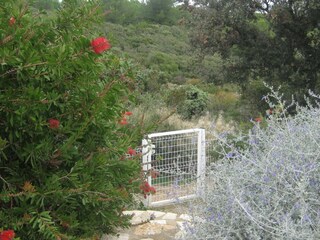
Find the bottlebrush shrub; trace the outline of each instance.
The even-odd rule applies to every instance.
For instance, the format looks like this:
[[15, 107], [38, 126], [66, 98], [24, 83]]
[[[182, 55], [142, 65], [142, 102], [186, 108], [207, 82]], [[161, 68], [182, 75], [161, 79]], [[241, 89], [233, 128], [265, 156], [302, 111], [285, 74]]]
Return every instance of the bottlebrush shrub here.
[[[192, 223], [186, 227], [188, 233], [185, 239], [320, 239], [320, 157], [319, 153], [320, 131], [320, 105], [302, 107], [295, 104], [296, 116], [286, 116], [287, 110], [281, 102], [277, 105], [278, 112], [269, 119], [263, 128], [260, 123], [255, 123], [253, 128], [246, 138], [240, 137], [241, 147], [235, 147], [234, 141], [230, 144], [226, 141], [227, 137], [220, 135], [220, 141], [225, 147], [224, 157], [213, 164], [208, 176], [203, 204], [193, 207], [194, 219]], [[279, 99], [278, 94], [274, 93], [267, 98], [273, 96]]]
[[139, 126], [133, 126], [128, 116], [127, 125], [119, 125], [119, 120], [128, 109], [134, 86], [135, 69], [126, 61], [114, 55], [109, 47], [96, 53], [91, 45], [92, 40], [105, 35], [97, 30], [97, 23], [103, 22], [103, 15], [99, 11], [100, 7], [93, 1], [64, 1], [58, 12], [41, 13], [28, 6], [31, 1], [17, 0], [7, 0], [0, 7], [0, 18], [4, 20], [0, 24], [0, 162], [0, 229], [13, 229], [19, 239], [80, 239], [97, 237], [103, 233], [113, 233], [116, 227], [128, 226], [128, 219], [121, 214], [124, 207], [133, 203], [132, 192], [139, 191], [140, 164], [138, 158], [124, 158], [129, 146], [134, 147], [141, 138]]

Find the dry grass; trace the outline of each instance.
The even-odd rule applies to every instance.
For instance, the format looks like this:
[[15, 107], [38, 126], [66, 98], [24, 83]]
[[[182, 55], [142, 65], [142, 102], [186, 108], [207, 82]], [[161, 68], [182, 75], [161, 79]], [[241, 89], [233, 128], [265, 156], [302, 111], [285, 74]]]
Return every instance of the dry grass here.
[[133, 110], [134, 114], [137, 118], [143, 116], [144, 120], [144, 124], [148, 125], [149, 124], [153, 124], [160, 123], [159, 128], [160, 126], [161, 131], [169, 131], [187, 129], [198, 128], [202, 128], [206, 130], [207, 138], [211, 137], [213, 132], [233, 131], [235, 127], [234, 126], [233, 122], [226, 122], [220, 113], [218, 116], [213, 116], [208, 112], [203, 116], [198, 117], [200, 118], [195, 118], [189, 121], [181, 118], [178, 114], [174, 112], [174, 109], [170, 109], [164, 106], [158, 106], [153, 109], [149, 109], [146, 111], [143, 107], [139, 106]]

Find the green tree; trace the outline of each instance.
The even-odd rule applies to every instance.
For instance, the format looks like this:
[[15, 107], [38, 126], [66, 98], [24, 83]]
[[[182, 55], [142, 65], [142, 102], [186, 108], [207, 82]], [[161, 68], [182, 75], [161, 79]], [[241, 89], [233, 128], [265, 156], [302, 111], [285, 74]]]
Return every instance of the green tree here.
[[174, 24], [175, 20], [176, 20], [175, 16], [176, 16], [174, 9], [174, 0], [149, 0], [147, 1], [145, 17], [151, 22], [161, 24], [170, 24], [168, 25]]
[[213, 0], [196, 0], [197, 7], [193, 9], [193, 20], [194, 32], [192, 41], [194, 46], [198, 47], [205, 53], [219, 53], [227, 60], [225, 66], [227, 74], [226, 81], [240, 82], [244, 88], [246, 83], [250, 78], [259, 78], [274, 85], [283, 84], [288, 86], [290, 93], [295, 92], [300, 96], [304, 94], [307, 89], [319, 89], [320, 52], [319, 47], [319, 27], [320, 5], [318, 0], [263, 0], [259, 1], [247, 0], [227, 0], [223, 1]]
[[167, 96], [166, 101], [169, 106], [173, 106], [177, 108], [177, 112], [180, 114], [183, 119], [189, 120], [193, 118], [196, 118], [202, 115], [206, 112], [208, 103], [208, 94], [195, 86], [189, 85], [184, 85], [170, 91]]
[[145, 5], [141, 3], [137, 0], [127, 1], [129, 0], [103, 0], [104, 4], [105, 2], [105, 7], [107, 11], [111, 11], [106, 15], [106, 21], [123, 25], [134, 24], [141, 22], [143, 19], [143, 13], [145, 9]]
[[185, 99], [181, 104], [177, 106], [177, 112], [185, 119], [189, 119], [189, 120], [194, 117], [198, 117], [204, 114], [207, 108], [208, 98], [207, 93], [201, 90], [194, 86], [188, 86], [185, 90]]
[[128, 123], [124, 114], [132, 96], [130, 89], [135, 87], [135, 71], [127, 61], [117, 56], [110, 50], [104, 53], [110, 46], [97, 27], [103, 20], [102, 7], [95, 1], [70, 0], [64, 1], [58, 12], [48, 15], [31, 9], [27, 0], [9, 0], [1, 5], [0, 11], [0, 59], [0, 229], [13, 229], [20, 239], [89, 239], [97, 238], [103, 233], [113, 233], [116, 227], [128, 227], [128, 219], [122, 215], [123, 208], [133, 202], [132, 193], [136, 188], [140, 174], [140, 165], [138, 159], [125, 157], [129, 147], [135, 147], [141, 136], [139, 128]]
[[52, 10], [57, 9], [60, 5], [60, 4], [59, 0], [35, 0], [33, 6], [34, 6], [39, 9], [42, 10]]

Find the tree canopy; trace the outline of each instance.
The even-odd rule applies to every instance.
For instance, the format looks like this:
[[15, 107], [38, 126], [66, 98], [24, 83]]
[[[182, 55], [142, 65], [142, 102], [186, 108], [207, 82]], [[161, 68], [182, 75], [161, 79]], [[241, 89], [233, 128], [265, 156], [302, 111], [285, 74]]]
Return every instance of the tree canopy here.
[[172, 13], [173, 9], [174, 0], [149, 0], [147, 1], [146, 10], [146, 18], [151, 22], [153, 22], [163, 24], [168, 24], [173, 23], [174, 19], [173, 20], [174, 16]]
[[109, 12], [106, 18], [107, 21], [124, 25], [131, 24], [135, 24], [141, 22], [147, 22], [159, 24], [169, 25], [173, 25], [177, 23], [178, 19], [182, 17], [183, 13], [182, 14], [174, 4], [178, 1], [172, 0], [154, 0], [142, 1], [134, 0], [130, 1], [126, 0], [103, 0], [105, 7]]
[[228, 62], [226, 69], [230, 76], [229, 80], [244, 83], [251, 78], [260, 78], [273, 84], [284, 83], [297, 91], [304, 89], [313, 89], [318, 88], [319, 81], [320, 53], [319, 45], [320, 40], [319, 29], [320, 3], [316, 0], [227, 0], [223, 1], [215, 0], [194, 0], [196, 7], [193, 8], [193, 24], [195, 31], [192, 39], [193, 45], [198, 47], [205, 53], [220, 53]]
[[60, 4], [59, 0], [35, 0], [33, 4], [33, 6], [39, 9], [44, 10], [52, 10], [57, 9], [60, 5]]

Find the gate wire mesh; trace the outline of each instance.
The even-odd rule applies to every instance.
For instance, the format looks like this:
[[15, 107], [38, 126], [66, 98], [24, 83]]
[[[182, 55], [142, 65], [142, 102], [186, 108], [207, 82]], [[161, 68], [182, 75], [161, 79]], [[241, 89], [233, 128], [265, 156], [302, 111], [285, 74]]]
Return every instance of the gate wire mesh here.
[[186, 130], [154, 134], [148, 135], [148, 138], [144, 140], [143, 144], [144, 154], [143, 158], [144, 168], [145, 171], [151, 171], [158, 174], [156, 178], [148, 177], [149, 184], [156, 188], [157, 193], [148, 197], [146, 205], [153, 206], [159, 206], [186, 199], [197, 197], [200, 190], [205, 169], [205, 133], [203, 129], [190, 129]]

